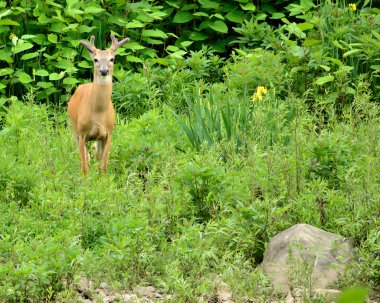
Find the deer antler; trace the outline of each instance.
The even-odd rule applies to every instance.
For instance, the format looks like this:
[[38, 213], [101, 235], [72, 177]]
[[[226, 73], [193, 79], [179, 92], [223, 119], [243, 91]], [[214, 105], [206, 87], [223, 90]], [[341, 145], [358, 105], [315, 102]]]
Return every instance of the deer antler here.
[[128, 38], [122, 39], [124, 40], [118, 41], [118, 39], [114, 37], [116, 36], [113, 34], [111, 34], [112, 45], [111, 45], [110, 49], [111, 51], [115, 51], [117, 48], [126, 43], [129, 42], [130, 39]]
[[93, 34], [90, 38], [90, 43], [84, 42], [86, 41], [81, 40], [79, 43], [84, 46], [92, 53], [94, 53], [96, 50], [97, 49], [94, 44], [95, 37]]

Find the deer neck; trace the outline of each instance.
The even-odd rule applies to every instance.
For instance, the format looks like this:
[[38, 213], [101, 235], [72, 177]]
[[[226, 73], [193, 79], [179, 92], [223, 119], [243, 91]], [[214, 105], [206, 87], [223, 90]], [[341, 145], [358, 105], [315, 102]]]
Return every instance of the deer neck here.
[[111, 102], [112, 92], [112, 75], [109, 75], [105, 77], [99, 77], [95, 76], [94, 79], [92, 89], [92, 97], [91, 99], [93, 103], [93, 107], [95, 111], [103, 111], [109, 107], [109, 103]]

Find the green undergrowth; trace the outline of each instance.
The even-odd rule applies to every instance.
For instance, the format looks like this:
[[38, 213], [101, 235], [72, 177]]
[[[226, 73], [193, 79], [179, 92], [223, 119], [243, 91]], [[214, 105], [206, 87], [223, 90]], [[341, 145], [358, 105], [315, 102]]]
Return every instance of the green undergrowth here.
[[[278, 99], [272, 90], [234, 98], [211, 90], [200, 91], [197, 84], [192, 89], [197, 105], [189, 104], [189, 116], [176, 114], [168, 107], [150, 110], [139, 117], [128, 120], [119, 117], [113, 137], [108, 174], [98, 174], [96, 163], [92, 163], [89, 175], [85, 179], [80, 173], [78, 152], [65, 114], [34, 103], [31, 95], [25, 103], [14, 101], [6, 109], [0, 134], [0, 302], [73, 302], [76, 296], [74, 284], [83, 276], [97, 283], [105, 281], [115, 289], [130, 289], [137, 285], [153, 285], [165, 293], [172, 294], [171, 302], [186, 302], [213, 301], [218, 281], [224, 281], [230, 286], [235, 302], [246, 302], [250, 300], [268, 300], [272, 295], [269, 281], [258, 268], [268, 239], [280, 231], [297, 223], [307, 223], [352, 239], [358, 256], [338, 283], [339, 288], [364, 284], [370, 288], [377, 283], [380, 271], [379, 256], [379, 146], [379, 130], [378, 106], [371, 101], [366, 89], [359, 90], [352, 104], [338, 117], [322, 101], [324, 116], [309, 110], [308, 97]], [[186, 128], [201, 122], [193, 129], [194, 135], [208, 134], [212, 141], [204, 140], [195, 149]]]

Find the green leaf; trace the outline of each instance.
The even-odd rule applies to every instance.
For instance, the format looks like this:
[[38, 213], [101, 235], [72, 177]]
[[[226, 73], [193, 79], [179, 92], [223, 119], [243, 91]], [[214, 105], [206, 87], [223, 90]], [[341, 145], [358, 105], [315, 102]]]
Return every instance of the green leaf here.
[[30, 75], [24, 72], [21, 72], [18, 76], [19, 81], [24, 84], [26, 84], [32, 82], [33, 80], [30, 76]]
[[33, 74], [37, 76], [42, 76], [40, 77], [44, 76], [48, 76], [49, 74], [49, 72], [45, 70], [41, 69], [39, 70], [33, 70]]
[[280, 19], [285, 17], [286, 16], [282, 13], [280, 13], [276, 12], [275, 14], [274, 12], [270, 18], [271, 19]]
[[209, 27], [215, 31], [223, 33], [227, 33], [228, 32], [228, 28], [226, 24], [222, 21], [218, 20], [216, 21], [212, 24]]
[[54, 81], [54, 80], [58, 80], [62, 79], [65, 75], [65, 72], [63, 71], [58, 74], [59, 73], [51, 73], [49, 76], [49, 80]]
[[58, 40], [58, 36], [54, 34], [48, 34], [48, 41], [52, 42], [52, 43], [56, 44]]
[[0, 90], [2, 90], [7, 87], [7, 86], [1, 83], [0, 84]]
[[209, 15], [207, 13], [203, 12], [197, 12], [193, 14], [193, 16], [202, 17], [207, 17], [208, 19]]
[[106, 10], [97, 5], [96, 6], [92, 5], [93, 6], [87, 6], [85, 9], [84, 13], [87, 14], [97, 14], [101, 13], [105, 11]]
[[335, 46], [343, 50], [346, 48], [344, 47], [336, 40], [334, 40], [333, 43]]
[[181, 45], [182, 46], [186, 48], [187, 47], [191, 45], [192, 44], [194, 43], [191, 41], [184, 41], [180, 43]]
[[11, 68], [4, 68], [0, 69], [0, 76], [3, 76], [8, 75], [13, 73], [15, 71]]
[[309, 39], [305, 39], [305, 40], [302, 44], [302, 46], [306, 47], [310, 47], [315, 45], [321, 43], [321, 40]]
[[206, 34], [202, 32], [194, 31], [195, 32], [191, 32], [190, 36], [189, 34], [189, 39], [193, 40], [194, 41], [199, 41], [206, 40], [209, 36]]
[[208, 0], [199, 0], [197, 1], [201, 4], [202, 8], [213, 9], [218, 9], [219, 7], [219, 3]]
[[53, 87], [53, 83], [49, 82], [37, 82], [37, 86], [42, 88], [46, 89], [50, 87]]
[[343, 54], [343, 57], [347, 57], [351, 55], [362, 51], [361, 49], [353, 49], [349, 51], [348, 51]]
[[21, 25], [17, 22], [9, 19], [0, 19], [0, 26], [3, 25], [17, 26]]
[[154, 29], [156, 30], [143, 30], [142, 35], [144, 37], [151, 37], [162, 38], [166, 38], [168, 37], [167, 34], [162, 31], [158, 29]]
[[314, 28], [314, 25], [308, 22], [304, 22], [302, 23], [298, 23], [297, 26], [301, 31], [304, 31], [309, 30]]
[[132, 55], [128, 55], [127, 58], [128, 61], [131, 62], [139, 63], [143, 63], [143, 60], [138, 57]]
[[126, 49], [130, 49], [134, 51], [139, 50], [145, 49], [145, 47], [139, 43], [137, 42], [132, 42], [134, 41], [130, 42], [124, 45], [124, 46]]
[[163, 58], [156, 58], [152, 60], [154, 62], [164, 66], [169, 66], [169, 61]]
[[190, 12], [186, 11], [180, 11], [174, 16], [173, 21], [175, 23], [185, 23], [191, 21], [193, 19], [193, 15]]
[[93, 30], [97, 28], [94, 26], [90, 27], [86, 25], [80, 25], [79, 27], [79, 31], [82, 33], [89, 33], [93, 31]]
[[238, 23], [242, 23], [244, 20], [245, 15], [244, 14], [242, 11], [237, 10], [233, 10], [226, 15], [225, 16], [226, 19], [232, 22]]
[[187, 52], [182, 50], [177, 51], [172, 53], [171, 52], [169, 56], [173, 58], [175, 58], [182, 59], [185, 54], [187, 54]]
[[22, 40], [18, 40], [18, 42], [15, 47], [14, 52], [16, 54], [21, 52], [32, 48], [33, 46], [34, 45], [28, 42], [22, 42]]
[[256, 10], [256, 6], [252, 3], [248, 3], [245, 5], [242, 4], [240, 5], [243, 10], [251, 11], [255, 11]]
[[76, 79], [71, 77], [66, 77], [68, 78], [64, 78], [62, 82], [65, 85], [75, 85], [79, 83], [79, 80]]
[[39, 56], [40, 54], [37, 52], [33, 52], [35, 53], [31, 53], [23, 55], [22, 54], [21, 60], [27, 60], [35, 58]]
[[329, 66], [323, 65], [318, 65], [326, 71], [329, 72], [331, 69]]
[[146, 25], [145, 24], [136, 19], [132, 20], [132, 21], [127, 23], [126, 26], [126, 28], [142, 28]]
[[330, 82], [334, 80], [334, 77], [330, 75], [329, 76], [319, 77], [320, 78], [316, 79], [315, 84], [320, 85], [322, 85], [326, 83]]
[[173, 45], [169, 45], [166, 49], [167, 51], [174, 52], [179, 50], [179, 48]]

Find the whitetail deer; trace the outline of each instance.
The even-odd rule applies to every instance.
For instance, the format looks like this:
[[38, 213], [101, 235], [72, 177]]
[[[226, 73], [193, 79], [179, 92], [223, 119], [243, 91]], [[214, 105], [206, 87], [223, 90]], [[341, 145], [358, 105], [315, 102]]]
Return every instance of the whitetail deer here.
[[111, 33], [112, 46], [106, 50], [100, 50], [95, 47], [94, 43], [95, 37], [91, 35], [90, 42], [80, 41], [80, 44], [87, 48], [91, 56], [94, 63], [94, 74], [92, 83], [83, 84], [78, 87], [68, 103], [68, 113], [79, 149], [81, 164], [81, 169], [84, 175], [88, 172], [87, 163], [91, 159], [87, 147], [88, 141], [95, 141], [96, 158], [100, 163], [100, 171], [106, 172], [111, 141], [111, 134], [114, 128], [114, 109], [111, 98], [112, 92], [112, 78], [114, 66], [115, 51], [119, 47], [129, 41], [129, 37], [119, 41]]

